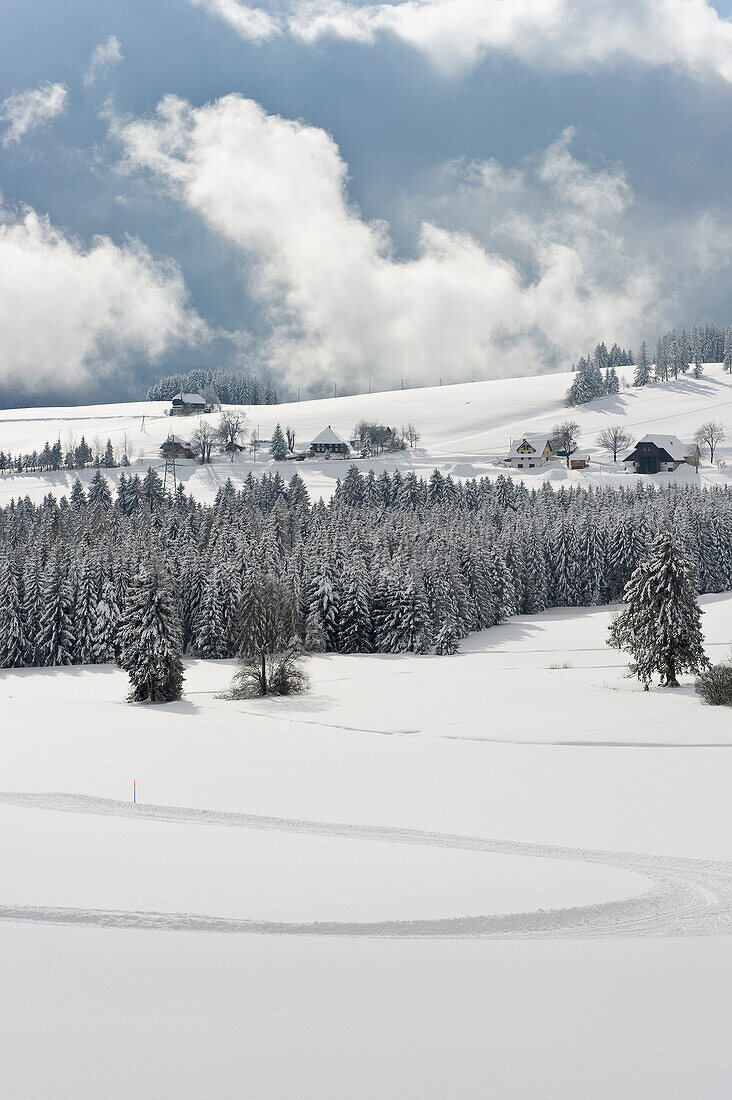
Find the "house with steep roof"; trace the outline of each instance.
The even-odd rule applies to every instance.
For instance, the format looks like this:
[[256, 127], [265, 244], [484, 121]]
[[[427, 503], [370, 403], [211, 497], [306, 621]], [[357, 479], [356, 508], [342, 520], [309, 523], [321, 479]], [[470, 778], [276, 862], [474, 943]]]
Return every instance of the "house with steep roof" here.
[[627, 471], [643, 474], [674, 471], [685, 463], [697, 468], [699, 459], [698, 448], [693, 444], [685, 444], [675, 436], [650, 433], [637, 442], [634, 449], [622, 462]]
[[160, 446], [160, 452], [163, 457], [168, 458], [184, 458], [189, 459], [195, 457], [195, 452], [190, 441], [185, 440], [175, 435], [171, 432], [167, 438]]
[[207, 411], [207, 405], [204, 397], [199, 394], [185, 393], [178, 393], [172, 399], [169, 415], [174, 416], [193, 415], [203, 413]]
[[553, 453], [552, 440], [547, 434], [528, 433], [511, 441], [509, 452], [505, 463], [517, 469], [527, 469], [544, 466]]
[[332, 455], [340, 457], [348, 457], [350, 450], [348, 443], [334, 431], [330, 425], [318, 434], [312, 441], [310, 445], [310, 455], [324, 455], [328, 457]]

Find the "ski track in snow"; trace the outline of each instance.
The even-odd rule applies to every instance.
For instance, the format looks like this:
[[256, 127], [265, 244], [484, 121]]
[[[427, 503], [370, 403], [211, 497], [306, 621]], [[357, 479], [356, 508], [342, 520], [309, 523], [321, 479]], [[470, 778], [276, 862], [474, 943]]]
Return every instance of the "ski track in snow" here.
[[213, 810], [128, 803], [104, 798], [58, 793], [7, 793], [0, 793], [0, 803], [26, 808], [189, 824], [256, 829], [374, 841], [578, 861], [622, 868], [648, 878], [650, 885], [648, 892], [625, 899], [578, 907], [500, 915], [365, 922], [282, 922], [189, 914], [33, 906], [0, 905], [0, 921], [80, 925], [150, 930], [395, 938], [459, 938], [472, 937], [496, 939], [548, 938], [684, 937], [732, 934], [732, 863], [544, 845], [441, 833], [395, 827], [319, 822]]

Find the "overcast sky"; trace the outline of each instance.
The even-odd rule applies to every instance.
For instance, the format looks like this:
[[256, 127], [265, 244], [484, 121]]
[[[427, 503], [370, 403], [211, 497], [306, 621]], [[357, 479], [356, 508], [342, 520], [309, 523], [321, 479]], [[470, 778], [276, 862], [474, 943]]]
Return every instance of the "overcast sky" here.
[[349, 0], [283, 0], [247, 5], [236, 0], [81, 0], [4, 0], [0, 47], [0, 393], [8, 399], [135, 397], [159, 374], [201, 365], [241, 366], [308, 393], [375, 387], [533, 373], [565, 367], [600, 339], [634, 346], [666, 329], [703, 320], [731, 322], [732, 166], [732, 28], [729, 5], [701, 0], [418, 0], [360, 3]]

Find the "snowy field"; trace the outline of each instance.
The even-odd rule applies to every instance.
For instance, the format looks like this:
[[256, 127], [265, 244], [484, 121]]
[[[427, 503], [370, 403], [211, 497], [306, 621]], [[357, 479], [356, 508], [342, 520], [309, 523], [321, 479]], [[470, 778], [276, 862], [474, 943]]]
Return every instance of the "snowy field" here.
[[[653, 430], [689, 441], [701, 423], [712, 418], [725, 424], [728, 437], [717, 453], [728, 465], [721, 470], [706, 464], [700, 472], [701, 484], [727, 483], [732, 476], [732, 377], [716, 365], [706, 365], [701, 380], [688, 375], [667, 383], [634, 389], [568, 411], [563, 402], [572, 374], [556, 374], [248, 408], [248, 429], [257, 428], [262, 439], [270, 439], [276, 421], [295, 430], [296, 448], [303, 448], [328, 424], [348, 440], [358, 420], [365, 419], [400, 427], [412, 422], [421, 434], [419, 447], [397, 456], [357, 461], [363, 469], [412, 469], [428, 477], [435, 467], [455, 477], [493, 476], [507, 471], [501, 462], [511, 439], [525, 432], [549, 431], [558, 420], [572, 416], [581, 426], [580, 448], [591, 453], [590, 470], [569, 472], [560, 459], [538, 470], [512, 471], [532, 485], [548, 480], [555, 484], [628, 484], [636, 478], [611, 463], [611, 455], [595, 446], [596, 435], [605, 427], [622, 423], [636, 439]], [[135, 469], [142, 473], [151, 464], [160, 466], [159, 447], [171, 428], [184, 438], [194, 432], [199, 418], [167, 418], [168, 402], [139, 403], [73, 408], [11, 410], [0, 412], [0, 451], [25, 454], [60, 439], [65, 450], [70, 432], [78, 443], [83, 433], [89, 444], [97, 437], [104, 447], [108, 438], [116, 445], [127, 432], [136, 449]], [[237, 456], [233, 463], [225, 455], [215, 455], [213, 464], [202, 467], [193, 460], [179, 462], [178, 473], [185, 486], [200, 500], [210, 501], [229, 475], [237, 485], [250, 472], [257, 474], [276, 468], [264, 446], [253, 462], [251, 455]], [[0, 477], [0, 503], [26, 494], [38, 502], [50, 488], [58, 495], [68, 492], [77, 475], [74, 471], [40, 475], [31, 473]], [[275, 464], [285, 479], [296, 469], [314, 496], [330, 497], [337, 479], [344, 476], [351, 462], [310, 460]], [[656, 481], [687, 479], [697, 484], [700, 478], [691, 469], [654, 476]], [[89, 481], [93, 472], [88, 470], [81, 479]], [[215, 424], [219, 414], [211, 414], [208, 419]]]
[[[0, 1095], [9, 1098], [346, 1098], [725, 1097], [732, 1069], [728, 1032], [732, 1003], [732, 723], [729, 710], [701, 706], [688, 680], [680, 690], [644, 692], [624, 675], [623, 659], [604, 645], [611, 610], [589, 607], [515, 618], [467, 640], [457, 657], [316, 655], [312, 660], [313, 691], [297, 699], [231, 703], [214, 698], [231, 677], [232, 662], [188, 662], [185, 700], [159, 709], [125, 705], [126, 678], [112, 666], [0, 672], [1, 742], [0, 821], [0, 941], [2, 948]], [[708, 653], [719, 660], [731, 642], [732, 594], [701, 597]]]

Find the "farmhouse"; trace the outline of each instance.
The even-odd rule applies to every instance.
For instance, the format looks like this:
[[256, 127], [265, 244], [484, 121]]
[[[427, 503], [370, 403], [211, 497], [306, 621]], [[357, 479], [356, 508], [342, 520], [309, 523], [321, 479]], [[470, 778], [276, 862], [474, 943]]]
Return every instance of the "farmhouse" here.
[[519, 469], [531, 468], [543, 466], [548, 461], [552, 454], [552, 440], [545, 434], [527, 434], [512, 441], [506, 462], [514, 468]]
[[195, 453], [190, 442], [182, 439], [176, 436], [171, 433], [165, 441], [160, 445], [160, 452], [163, 457], [168, 458], [184, 458], [189, 459], [195, 457]]
[[337, 434], [330, 425], [312, 440], [310, 447], [310, 453], [314, 455], [321, 454], [328, 456], [333, 455], [347, 457], [350, 453], [350, 449], [348, 443]]
[[578, 452], [576, 451], [570, 454], [570, 469], [586, 469], [590, 464], [590, 455], [586, 452]]
[[635, 448], [624, 460], [623, 465], [627, 471], [645, 474], [673, 471], [685, 463], [695, 467], [698, 463], [698, 451], [693, 445], [685, 444], [674, 435], [661, 435], [653, 433], [645, 436], [636, 444]]
[[172, 398], [170, 413], [171, 417], [175, 415], [180, 416], [200, 414], [206, 411], [206, 400], [199, 394], [183, 393], [179, 393]]

